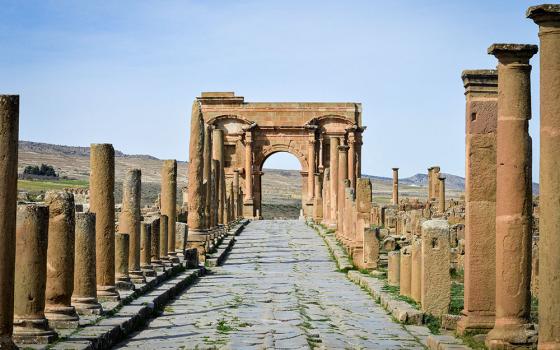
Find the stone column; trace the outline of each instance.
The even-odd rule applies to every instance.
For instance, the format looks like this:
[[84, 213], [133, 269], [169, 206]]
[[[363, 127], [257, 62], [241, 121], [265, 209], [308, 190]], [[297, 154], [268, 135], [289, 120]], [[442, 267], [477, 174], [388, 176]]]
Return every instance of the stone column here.
[[[205, 204], [203, 185], [204, 133], [204, 124], [199, 102], [195, 101], [192, 108], [190, 141], [189, 150], [188, 183], [189, 204], [188, 207], [188, 223], [191, 236], [190, 246], [197, 248], [199, 255], [205, 254], [204, 244], [207, 231], [204, 218]], [[163, 241], [164, 231], [160, 221], [160, 258], [164, 258], [161, 254], [161, 244]]]
[[323, 189], [323, 223], [328, 225], [331, 221], [331, 216], [330, 218], [331, 213], [330, 204], [330, 168], [325, 168], [323, 174], [323, 181], [322, 185]]
[[49, 321], [50, 327], [61, 328], [77, 328], [79, 319], [75, 309], [71, 304], [71, 299], [74, 287], [74, 262], [75, 240], [75, 207], [73, 194], [66, 192], [60, 192], [48, 191], [45, 197], [45, 202], [49, 209], [48, 241], [47, 260], [46, 299], [45, 315]]
[[213, 159], [211, 163], [211, 198], [212, 202], [211, 206], [212, 220], [212, 227], [216, 230], [211, 234], [215, 235], [218, 234], [217, 228], [219, 221], [218, 203], [219, 199], [219, 182], [220, 164], [218, 160]]
[[251, 131], [247, 131], [245, 134], [245, 193], [243, 215], [246, 218], [254, 218], [253, 205], [253, 182], [252, 175], [253, 171], [252, 150], [252, 138]]
[[440, 168], [439, 166], [436, 166], [432, 167], [432, 199], [436, 201], [439, 196], [439, 187], [438, 180], [440, 173]]
[[161, 206], [161, 214], [168, 216], [168, 227], [167, 234], [168, 254], [174, 261], [177, 260], [177, 254], [175, 251], [175, 244], [176, 236], [175, 225], [177, 214], [176, 206], [177, 186], [177, 164], [176, 160], [165, 160], [162, 167], [161, 196], [162, 205]]
[[235, 219], [234, 209], [235, 205], [234, 194], [235, 193], [234, 189], [233, 182], [229, 182], [228, 185], [228, 219], [227, 224], [230, 225]]
[[212, 153], [212, 159], [217, 160], [219, 163], [218, 184], [217, 188], [218, 192], [218, 223], [222, 225], [226, 224], [225, 219], [225, 201], [226, 195], [224, 163], [224, 134], [223, 130], [219, 129], [214, 129], [212, 136]]
[[540, 159], [539, 240], [539, 328], [538, 343], [539, 349], [560, 349], [560, 243], [560, 233], [558, 229], [560, 225], [560, 176], [558, 172], [560, 161], [560, 102], [559, 98], [560, 90], [560, 4], [529, 7], [526, 15], [539, 25], [540, 51]]
[[421, 302], [422, 311], [430, 314], [439, 317], [448, 312], [451, 296], [450, 292], [451, 286], [451, 279], [449, 271], [450, 265], [449, 225], [446, 220], [428, 220], [423, 223], [421, 228], [422, 232], [422, 264], [421, 273], [422, 277]]
[[204, 125], [204, 132], [203, 175], [203, 181], [205, 190], [204, 193], [204, 211], [205, 227], [208, 229], [212, 229], [211, 208], [212, 195], [211, 180], [211, 166], [213, 150], [212, 147], [212, 127], [208, 125]]
[[338, 158], [338, 148], [340, 144], [339, 138], [331, 135], [330, 140], [330, 156], [329, 160], [330, 164], [329, 166], [330, 170], [330, 193], [331, 197], [330, 202], [331, 211], [329, 224], [331, 228], [336, 228], [336, 221], [338, 218]]
[[319, 173], [323, 173], [324, 167], [324, 157], [323, 152], [324, 142], [324, 138], [322, 134], [320, 132], [319, 137], [319, 145], [318, 164], [318, 171]]
[[168, 232], [168, 227], [169, 223], [167, 215], [162, 214], [159, 218], [159, 256], [163, 263], [171, 263], [168, 252], [168, 235], [165, 233]]
[[362, 161], [361, 151], [363, 142], [362, 141], [362, 134], [365, 129], [365, 127], [361, 127], [356, 130], [355, 135], [355, 159], [356, 177], [360, 178], [361, 176], [362, 178], [361, 169], [361, 159]]
[[428, 170], [427, 176], [428, 184], [427, 183], [428, 189], [428, 201], [430, 201], [433, 197], [433, 167], [429, 167]]
[[411, 267], [412, 262], [411, 253], [411, 246], [406, 246], [401, 249], [400, 262], [400, 283], [399, 281], [400, 289], [400, 295], [411, 297], [411, 284], [412, 280], [411, 273]]
[[127, 171], [123, 184], [123, 191], [122, 208], [119, 217], [119, 232], [129, 234], [129, 256], [128, 267], [130, 270], [130, 279], [135, 283], [145, 283], [146, 281], [140, 269], [140, 231], [141, 209], [141, 169], [133, 169]]
[[422, 239], [413, 239], [411, 246], [411, 298], [417, 302], [417, 303], [421, 303], [422, 283]]
[[16, 249], [16, 264], [17, 270], [15, 275], [14, 322], [13, 338], [16, 343], [27, 344], [45, 344], [54, 341], [57, 337], [57, 333], [50, 328], [44, 313], [45, 307], [45, 298], [47, 259], [49, 211], [48, 206], [33, 204], [17, 206]]
[[0, 348], [12, 349], [16, 348], [11, 339], [13, 328], [14, 293], [15, 253], [16, 221], [17, 186], [18, 145], [19, 125], [19, 95], [0, 95], [0, 160], [0, 174], [4, 174], [0, 179], [0, 228], [0, 274]]
[[116, 286], [118, 290], [134, 290], [134, 285], [131, 281], [129, 273], [130, 237], [129, 233], [119, 233], [121, 232], [115, 234], [115, 272]]
[[147, 277], [155, 277], [156, 273], [151, 263], [151, 250], [152, 230], [151, 224], [142, 221], [141, 226], [141, 246], [140, 263], [142, 271]]
[[393, 173], [393, 177], [392, 196], [392, 204], [394, 205], [398, 205], [399, 201], [398, 192], [398, 172], [399, 168], [392, 168]]
[[355, 190], [356, 186], [356, 148], [355, 146], [356, 140], [354, 131], [350, 131], [348, 134], [348, 144], [349, 148], [348, 155], [348, 177], [351, 183], [351, 187]]
[[348, 178], [348, 168], [347, 170], [348, 163], [347, 159], [348, 153], [348, 146], [342, 145], [338, 147], [338, 173], [337, 206], [337, 231], [342, 232], [344, 213], [345, 191], [345, 182]]
[[314, 129], [312, 133], [309, 137], [308, 142], [308, 164], [307, 181], [308, 179], [307, 187], [308, 193], [307, 195], [308, 199], [308, 203], [313, 203], [314, 195], [314, 175], [316, 171], [315, 143], [316, 143], [315, 137], [315, 133]]
[[[177, 222], [176, 225], [176, 251], [180, 253], [180, 257], [184, 257], [184, 251], [185, 251], [188, 239], [188, 227], [185, 223], [181, 222]], [[154, 240], [154, 230], [152, 225], [151, 234], [151, 240]], [[153, 262], [152, 260], [152, 264], [153, 266]]]
[[151, 263], [155, 271], [159, 271], [162, 272], [166, 270], [160, 257], [160, 217], [152, 219], [151, 224], [151, 249], [150, 247], [151, 255]]
[[512, 345], [529, 344], [536, 342], [536, 335], [530, 324], [530, 298], [532, 207], [531, 152], [531, 139], [528, 133], [528, 124], [531, 117], [530, 92], [530, 59], [537, 51], [537, 45], [495, 44], [488, 49], [488, 53], [498, 57], [498, 102], [497, 147], [496, 230], [496, 318], [494, 327], [486, 339], [486, 345], [492, 350]]
[[465, 89], [466, 101], [466, 167], [465, 190], [465, 250], [464, 273], [464, 308], [456, 329], [460, 334], [487, 332], [494, 327], [495, 303], [495, 268], [496, 210], [496, 143], [498, 84], [498, 75], [496, 70], [471, 70], [463, 72], [462, 77]]
[[96, 280], [96, 228], [96, 218], [94, 213], [76, 213], [75, 222], [75, 257], [74, 280], [74, 289], [71, 301], [77, 312], [82, 315], [101, 314], [102, 308], [97, 299]]
[[440, 214], [444, 214], [446, 209], [445, 196], [445, 177], [440, 177], [438, 178], [439, 186], [439, 200], [438, 207]]
[[114, 193], [115, 164], [114, 157], [114, 150], [112, 144], [92, 144], [90, 150], [90, 211], [96, 214], [96, 266], [97, 288], [97, 295], [100, 300], [119, 300], [119, 295], [116, 290], [115, 285], [115, 216]]
[[388, 278], [387, 283], [391, 286], [399, 286], [400, 282], [400, 250], [394, 250], [389, 252], [388, 253]]
[[234, 207], [233, 211], [234, 215], [234, 219], [237, 219], [239, 216], [239, 212], [237, 208], [239, 207], [239, 189], [240, 191], [239, 184], [239, 170], [234, 168], [233, 185], [234, 196], [233, 199]]
[[323, 207], [322, 188], [321, 173], [317, 173], [313, 176], [315, 176], [315, 194], [313, 210], [313, 217], [315, 221], [315, 222], [319, 223], [322, 221], [323, 215]]

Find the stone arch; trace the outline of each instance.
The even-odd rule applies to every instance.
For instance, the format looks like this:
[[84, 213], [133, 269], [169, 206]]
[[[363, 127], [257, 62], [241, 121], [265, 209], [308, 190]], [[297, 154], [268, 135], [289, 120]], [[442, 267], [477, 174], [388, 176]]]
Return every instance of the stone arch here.
[[296, 157], [300, 163], [301, 169], [299, 170], [306, 172], [308, 168], [308, 164], [307, 157], [303, 154], [297, 149], [289, 144], [274, 144], [276, 145], [264, 146], [261, 152], [255, 157], [255, 161], [256, 169], [262, 171], [264, 164], [268, 158], [272, 155], [276, 153], [285, 152], [290, 154]]

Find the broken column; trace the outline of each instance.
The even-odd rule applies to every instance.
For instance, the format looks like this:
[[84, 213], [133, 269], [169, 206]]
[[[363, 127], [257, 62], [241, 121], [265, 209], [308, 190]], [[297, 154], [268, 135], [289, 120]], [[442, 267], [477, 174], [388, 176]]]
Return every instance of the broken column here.
[[338, 147], [338, 174], [337, 205], [337, 220], [336, 218], [337, 232], [341, 235], [343, 227], [344, 211], [344, 204], [346, 199], [345, 192], [345, 182], [348, 178], [348, 172], [347, 168], [348, 164], [347, 160], [348, 146], [342, 145]]
[[119, 233], [121, 232], [115, 234], [115, 272], [116, 286], [118, 290], [134, 290], [134, 285], [131, 281], [129, 274], [129, 266], [130, 244], [130, 235], [127, 233]]
[[151, 224], [151, 249], [150, 247], [151, 255], [151, 263], [155, 271], [165, 271], [164, 265], [160, 257], [160, 218], [158, 217], [152, 219]]
[[162, 214], [159, 218], [159, 257], [163, 264], [171, 264], [171, 261], [169, 257], [168, 250], [168, 235], [165, 233], [168, 232], [168, 225], [169, 223], [167, 215]]
[[151, 225], [146, 222], [141, 222], [140, 226], [141, 228], [141, 244], [140, 251], [141, 249], [140, 260], [140, 266], [145, 276], [150, 277], [155, 277], [156, 273], [151, 263], [151, 242], [152, 238]]
[[45, 315], [49, 321], [49, 326], [57, 328], [77, 328], [79, 319], [75, 309], [71, 304], [71, 299], [74, 287], [74, 262], [75, 240], [75, 207], [73, 193], [49, 191], [45, 197], [45, 203], [49, 208], [48, 240], [47, 261], [46, 298]]
[[498, 84], [498, 75], [496, 70], [469, 70], [462, 73], [466, 99], [466, 167], [465, 190], [465, 252], [464, 275], [464, 308], [456, 329], [460, 334], [487, 332], [494, 327], [496, 269], [495, 265], [496, 213], [496, 143]]
[[398, 172], [399, 168], [392, 168], [393, 174], [392, 194], [392, 204], [394, 205], [398, 205], [398, 200], [399, 202], [398, 195]]
[[427, 183], [428, 191], [428, 201], [430, 201], [433, 197], [433, 167], [430, 167], [426, 170], [428, 170], [427, 177], [428, 185]]
[[530, 291], [532, 215], [531, 140], [528, 131], [528, 124], [531, 117], [530, 90], [530, 76], [531, 66], [528, 61], [538, 50], [536, 45], [494, 44], [488, 48], [488, 53], [498, 57], [498, 105], [497, 150], [496, 225], [496, 318], [494, 327], [487, 337], [485, 343], [492, 350], [517, 344], [533, 344], [536, 340], [536, 334], [530, 323]]
[[94, 213], [76, 213], [75, 222], [75, 257], [74, 280], [74, 288], [71, 301], [77, 312], [82, 315], [101, 314], [102, 308], [97, 299], [96, 280], [96, 241], [95, 236], [96, 232], [95, 227], [96, 219]]
[[398, 250], [388, 251], [388, 271], [387, 275], [388, 279], [387, 283], [391, 286], [399, 286], [400, 282], [400, 251]]
[[175, 225], [177, 213], [176, 208], [177, 182], [177, 164], [176, 160], [164, 160], [162, 167], [161, 192], [161, 214], [168, 216], [167, 246], [168, 254], [173, 262], [178, 262], [177, 254], [175, 251], [175, 242], [176, 238]]
[[400, 294], [404, 296], [411, 297], [411, 284], [412, 280], [411, 271], [412, 264], [411, 251], [411, 246], [406, 246], [401, 249], [400, 260], [400, 271], [399, 276]]
[[337, 228], [336, 222], [338, 219], [338, 159], [338, 148], [340, 144], [339, 138], [331, 135], [330, 140], [330, 180], [330, 193], [331, 197], [330, 202], [331, 211], [329, 224], [330, 228]]
[[53, 342], [57, 337], [57, 333], [50, 328], [44, 313], [45, 307], [45, 294], [46, 284], [49, 210], [47, 206], [34, 204], [19, 205], [17, 209], [16, 248], [16, 264], [17, 270], [15, 275], [14, 322], [13, 338], [16, 343], [27, 344], [45, 344]]
[[100, 300], [119, 300], [119, 295], [116, 290], [115, 285], [115, 216], [114, 193], [114, 179], [115, 173], [114, 150], [112, 144], [92, 144], [90, 150], [90, 211], [96, 214], [96, 266], [97, 288], [97, 295]]
[[423, 312], [439, 317], [448, 312], [451, 297], [450, 292], [451, 289], [450, 262], [449, 226], [446, 220], [438, 220], [426, 220], [422, 225], [422, 258], [421, 277], [422, 275], [421, 287], [421, 307]]
[[[122, 208], [119, 217], [119, 232], [129, 234], [129, 255], [128, 268], [130, 269], [129, 278], [132, 282], [137, 284], [146, 282], [145, 278], [140, 269], [140, 236], [141, 206], [141, 169], [133, 169], [126, 172], [123, 184], [123, 191]], [[124, 287], [130, 284], [125, 282]]]
[[[355, 224], [356, 230], [353, 243], [352, 244], [354, 248], [353, 253], [353, 259], [355, 264], [360, 268], [373, 268], [372, 265], [373, 261], [366, 263], [374, 257], [367, 257], [365, 253], [366, 242], [364, 236], [370, 233], [365, 233], [371, 225], [370, 218], [372, 198], [372, 189], [370, 179], [366, 178], [358, 178], [356, 184], [356, 213]], [[370, 241], [368, 236], [368, 254], [372, 253], [371, 248], [376, 248], [371, 246], [374, 242]]]
[[[188, 239], [188, 225], [182, 222], [177, 222], [176, 225], [176, 252], [180, 252], [180, 256], [183, 257], [184, 255], [184, 251], [185, 251]], [[154, 228], [152, 224], [151, 236], [153, 241], [155, 239], [154, 236]], [[153, 266], [153, 262], [152, 260], [152, 264]]]
[[439, 199], [438, 207], [440, 214], [444, 214], [446, 209], [445, 196], [445, 177], [440, 177], [438, 178], [439, 188]]
[[[191, 238], [190, 239], [191, 247], [197, 248], [199, 255], [205, 255], [205, 250], [204, 245], [206, 233], [204, 217], [205, 203], [203, 196], [204, 192], [203, 188], [204, 130], [204, 124], [199, 102], [195, 101], [192, 108], [190, 141], [189, 150], [188, 184], [189, 203], [188, 208], [188, 224]], [[160, 221], [160, 245], [162, 241], [162, 226]]]
[[0, 228], [0, 274], [0, 348], [16, 349], [11, 339], [13, 328], [14, 296], [14, 285], [16, 238], [17, 169], [18, 161], [19, 110], [19, 95], [0, 95], [0, 160], [0, 174], [4, 174], [0, 179]]
[[540, 150], [539, 245], [539, 305], [538, 310], [539, 320], [538, 341], [539, 349], [560, 349], [560, 233], [558, 229], [560, 225], [560, 177], [558, 171], [558, 167], [560, 163], [560, 99], [560, 4], [553, 5], [548, 4], [530, 7], [527, 11], [527, 16], [535, 21], [539, 26], [540, 50]]

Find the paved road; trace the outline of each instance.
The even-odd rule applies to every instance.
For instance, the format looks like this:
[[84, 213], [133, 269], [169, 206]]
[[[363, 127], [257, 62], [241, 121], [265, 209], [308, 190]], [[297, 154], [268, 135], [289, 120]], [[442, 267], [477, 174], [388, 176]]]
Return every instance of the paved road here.
[[400, 325], [392, 322], [390, 317], [369, 295], [347, 279], [343, 273], [338, 272], [323, 241], [317, 233], [300, 221], [256, 221], [249, 224], [239, 237], [224, 266], [213, 268], [213, 273], [204, 277], [198, 282], [165, 308], [163, 315], [151, 321], [147, 327], [119, 346], [124, 349], [365, 349], [424, 349], [422, 345]]

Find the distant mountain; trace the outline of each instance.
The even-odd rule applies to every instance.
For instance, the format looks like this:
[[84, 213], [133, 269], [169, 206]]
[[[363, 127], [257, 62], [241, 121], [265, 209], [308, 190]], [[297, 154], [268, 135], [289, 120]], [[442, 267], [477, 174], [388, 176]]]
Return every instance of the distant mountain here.
[[[418, 173], [410, 177], [404, 178], [399, 178], [399, 183], [408, 185], [413, 186], [424, 187], [428, 185], [428, 178], [427, 174]], [[445, 173], [441, 173], [446, 179], [446, 188], [456, 190], [464, 191], [465, 185], [465, 179], [459, 176]], [[380, 181], [387, 182], [392, 182], [392, 178], [386, 177], [375, 176], [363, 174], [363, 176]]]
[[[19, 150], [27, 152], [44, 153], [55, 155], [57, 154], [61, 155], [70, 156], [89, 157], [90, 152], [90, 148], [88, 147], [69, 146], [52, 144], [36, 142], [26, 141], [19, 141]], [[158, 160], [158, 158], [148, 155], [129, 155], [125, 154], [121, 151], [115, 150], [115, 157], [134, 158], [150, 160]]]

